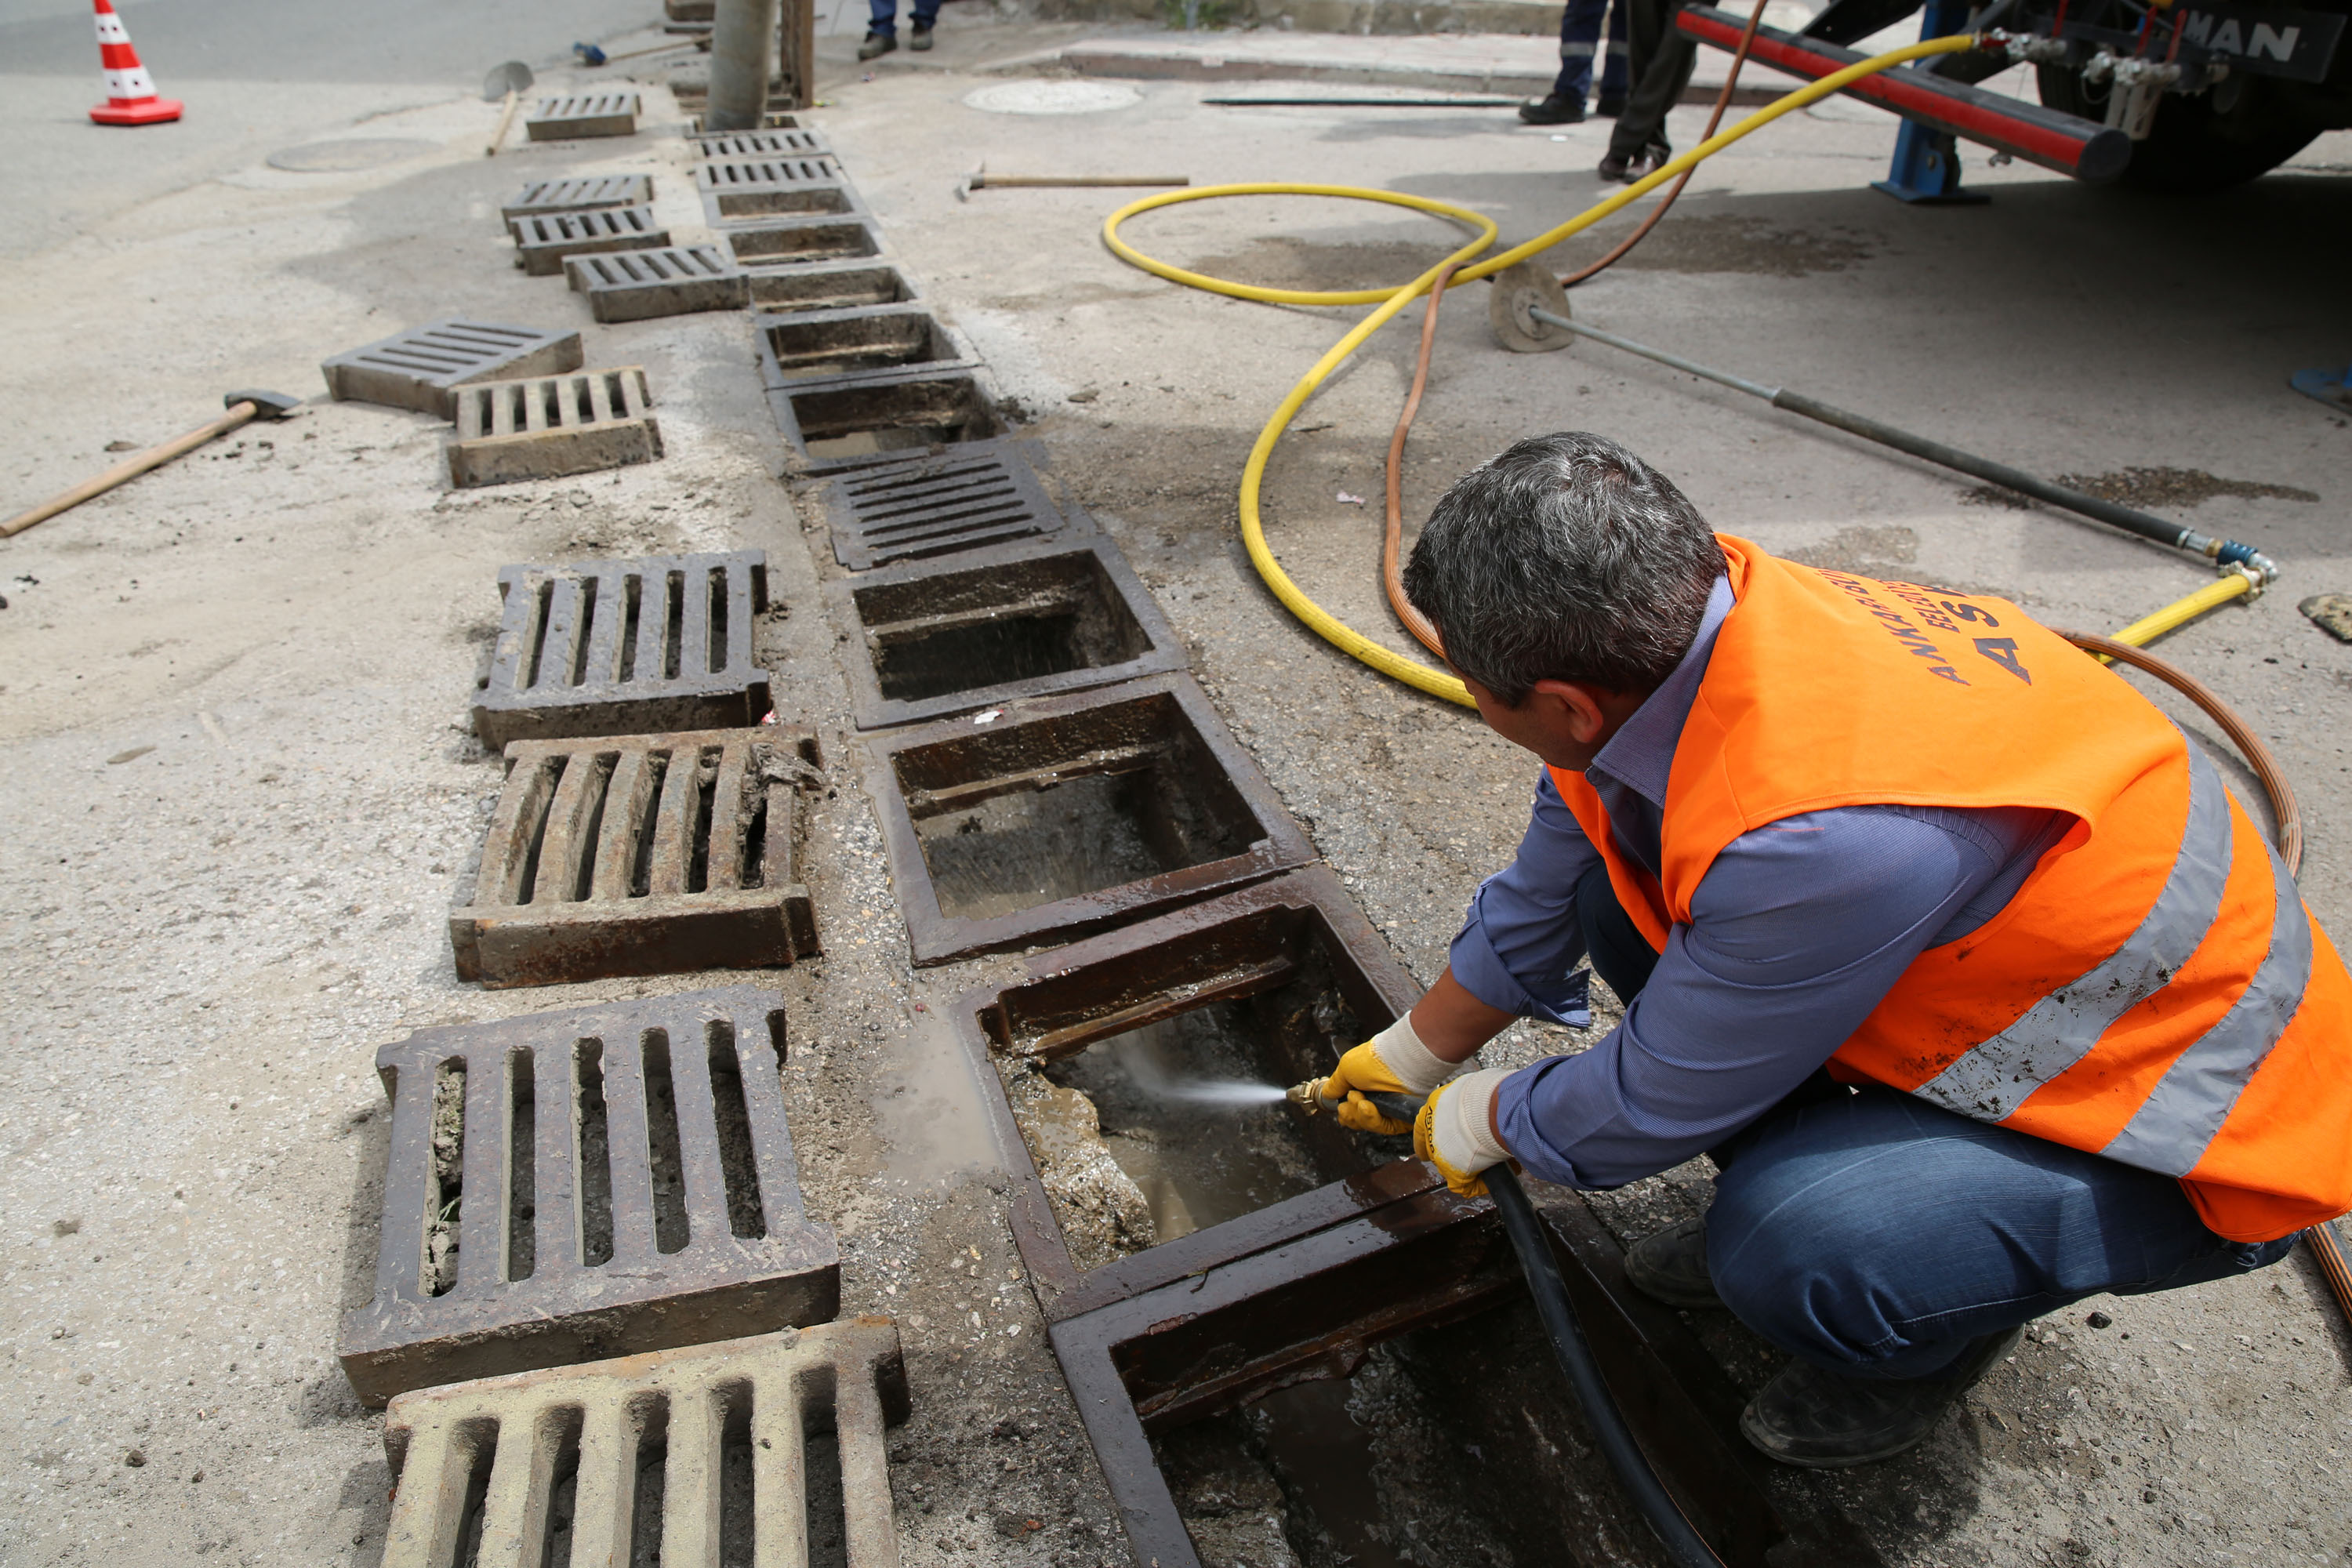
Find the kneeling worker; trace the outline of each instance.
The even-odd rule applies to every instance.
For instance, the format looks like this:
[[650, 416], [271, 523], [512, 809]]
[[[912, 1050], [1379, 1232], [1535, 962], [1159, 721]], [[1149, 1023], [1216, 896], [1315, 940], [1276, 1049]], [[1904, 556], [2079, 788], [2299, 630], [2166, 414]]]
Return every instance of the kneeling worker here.
[[[1707, 1152], [1720, 1170], [1708, 1214], [1642, 1240], [1626, 1258], [1635, 1286], [1681, 1309], [1723, 1308], [1797, 1358], [1746, 1407], [1742, 1430], [1764, 1453], [1795, 1465], [1855, 1465], [1912, 1447], [2036, 1316], [2096, 1292], [2143, 1293], [2226, 1278], [2277, 1262], [2298, 1229], [2352, 1208], [2352, 982], [2266, 839], [2202, 752], [2129, 685], [2004, 601], [1806, 568], [1713, 531], [1671, 482], [1607, 439], [1570, 433], [1521, 442], [1456, 483], [1434, 510], [1404, 577], [1490, 727], [1548, 764], [1517, 862], [1482, 885], [1444, 974], [1405, 1018], [1347, 1054], [1322, 1090], [1352, 1126], [1384, 1121], [1356, 1091], [1430, 1094], [1412, 1132], [1457, 1192], [1507, 1158], [1552, 1184], [1610, 1189]], [[1583, 958], [1627, 1004], [1623, 1021], [1591, 1048], [1516, 1071], [1454, 1069], [1517, 1016], [1581, 1022]]]

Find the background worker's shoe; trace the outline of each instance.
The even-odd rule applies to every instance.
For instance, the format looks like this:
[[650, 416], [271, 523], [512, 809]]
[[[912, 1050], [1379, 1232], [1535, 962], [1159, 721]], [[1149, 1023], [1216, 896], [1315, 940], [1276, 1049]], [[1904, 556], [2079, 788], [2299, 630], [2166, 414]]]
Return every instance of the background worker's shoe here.
[[856, 51], [859, 61], [869, 61], [898, 47], [896, 35], [869, 31]]
[[1519, 118], [1527, 123], [1543, 125], [1580, 123], [1586, 119], [1585, 104], [1580, 95], [1570, 100], [1554, 92], [1538, 100], [1531, 100], [1521, 103], [1517, 111]]
[[912, 26], [909, 46], [911, 49], [918, 52], [929, 50], [933, 46], [933, 26], [916, 22]]
[[1651, 142], [1635, 156], [1628, 161], [1622, 177], [1629, 184], [1646, 178], [1672, 160], [1674, 154], [1670, 144], [1660, 140]]
[[1676, 1308], [1695, 1310], [1722, 1307], [1706, 1267], [1704, 1217], [1694, 1217], [1643, 1238], [1627, 1252], [1624, 1262], [1628, 1280], [1645, 1295]]
[[1958, 1397], [2011, 1352], [2021, 1335], [2021, 1327], [1974, 1339], [1954, 1365], [1935, 1376], [1906, 1380], [1868, 1379], [1827, 1372], [1802, 1362], [1794, 1362], [1771, 1381], [1743, 1410], [1739, 1429], [1751, 1445], [1780, 1462], [1809, 1468], [1843, 1468], [1890, 1458], [1920, 1443]]
[[1629, 176], [1628, 172], [1633, 160], [1627, 156], [1612, 152], [1605, 154], [1597, 166], [1597, 173], [1603, 181], [1626, 181]]

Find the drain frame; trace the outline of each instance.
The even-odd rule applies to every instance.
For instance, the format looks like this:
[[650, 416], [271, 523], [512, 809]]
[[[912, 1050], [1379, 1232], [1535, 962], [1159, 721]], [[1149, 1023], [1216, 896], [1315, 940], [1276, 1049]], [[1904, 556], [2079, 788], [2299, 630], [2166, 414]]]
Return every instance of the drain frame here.
[[821, 382], [844, 381], [910, 370], [931, 373], [978, 367], [980, 362], [958, 331], [940, 320], [927, 303], [907, 303], [757, 313], [752, 322], [763, 385], [771, 393]]
[[[1189, 654], [1116, 544], [1097, 536], [1072, 541], [1049, 541], [963, 552], [943, 562], [918, 562], [830, 582], [825, 590], [839, 625], [864, 647], [865, 659], [845, 659], [856, 729], [877, 730], [932, 720], [1010, 701], [1094, 688], [1189, 667]], [[1065, 614], [1073, 619], [1126, 620], [1125, 630], [1143, 642], [1140, 651], [1118, 660], [964, 688], [927, 698], [887, 696], [882, 673], [885, 648], [924, 634], [947, 637], [1000, 624], [1013, 612]], [[925, 614], [913, 613], [927, 592], [949, 601]]]
[[[864, 735], [866, 790], [876, 808], [915, 964], [928, 966], [1017, 947], [1064, 942], [1186, 904], [1311, 863], [1316, 851], [1253, 759], [1231, 734], [1191, 676], [1171, 672], [1081, 693], [1009, 704], [982, 729], [965, 717]], [[1155, 755], [1160, 762], [1186, 763], [1194, 787], [1226, 797], [1216, 803], [1246, 822], [1244, 847], [1230, 854], [994, 915], [966, 916], [945, 913], [907, 794], [911, 777], [938, 782], [912, 786], [929, 797], [927, 817], [961, 809], [949, 800], [981, 802], [1028, 787], [1042, 790], [1085, 777], [1149, 769], [1152, 759], [1125, 770], [1117, 764]], [[1168, 737], [1160, 745], [1126, 739], [1140, 729]], [[957, 752], [992, 771], [963, 772]]]
[[[762, 986], [739, 985], [418, 1030], [377, 1050], [376, 1062], [391, 1109], [373, 1298], [341, 1317], [337, 1355], [356, 1394], [373, 1406], [417, 1387], [687, 1345], [829, 1320], [839, 1311], [839, 1254], [832, 1230], [806, 1217], [782, 1084], [786, 1027], [782, 996]], [[673, 1212], [687, 1236], [665, 1251], [657, 1150], [665, 1114], [648, 1089], [665, 1072], [671, 1089], [667, 1121], [679, 1184]], [[432, 1251], [436, 1217], [454, 1203], [457, 1237], [445, 1289]], [[441, 1172], [450, 1100], [457, 1104], [458, 1196], [451, 1200]], [[530, 1272], [514, 1279], [522, 1226], [517, 1173], [528, 1165]], [[586, 1141], [603, 1104], [602, 1177], [609, 1219], [593, 1210], [600, 1152]], [[740, 1113], [732, 1193], [722, 1117]], [[532, 1132], [526, 1163], [513, 1134], [526, 1097]], [[737, 1234], [748, 1184], [761, 1234]], [[732, 1067], [731, 1089], [713, 1079], [714, 1061]]]
[[863, 215], [821, 216], [773, 218], [726, 227], [719, 232], [736, 261], [751, 268], [790, 267], [837, 260], [857, 260], [887, 255], [885, 239], [877, 225]]
[[747, 268], [752, 309], [770, 313], [835, 310], [915, 302], [926, 298], [919, 288], [897, 264], [873, 258], [846, 258], [841, 259]]
[[[1046, 1331], [1122, 1520], [1136, 1568], [1202, 1568], [1150, 1443], [1150, 1436], [1302, 1382], [1349, 1377], [1374, 1346], [1412, 1330], [1444, 1326], [1507, 1303], [1526, 1287], [1491, 1202], [1454, 1196], [1425, 1166], [1426, 1186], [1399, 1179], [1383, 1192], [1366, 1192], [1361, 1214], [1051, 1324]], [[1624, 1280], [1618, 1246], [1574, 1195], [1540, 1212], [1579, 1319], [1629, 1426], [1669, 1490], [1729, 1568], [1767, 1568], [1767, 1554], [1790, 1538], [1806, 1542], [1807, 1552], [1783, 1560], [1851, 1568], [1881, 1561], [1833, 1506], [1790, 1520], [1766, 1491], [1765, 1464], [1736, 1436], [1739, 1396], [1675, 1313], [1637, 1295]]]
[[859, 573], [898, 563], [916, 563], [1026, 540], [1092, 534], [1095, 525], [1085, 512], [1055, 504], [1026, 454], [1028, 443], [998, 437], [912, 456], [894, 455], [840, 471], [803, 497], [824, 521], [837, 563]]
[[[812, 899], [800, 876], [806, 835], [804, 790], [823, 779], [814, 733], [787, 725], [755, 728], [512, 742], [506, 750], [507, 773], [473, 880], [447, 919], [457, 977], [497, 989], [620, 976], [783, 967], [820, 952]], [[759, 885], [743, 885], [756, 849]]]
[[[984, 366], [973, 365], [914, 366], [904, 370], [799, 381], [766, 389], [767, 402], [799, 473], [814, 474], [899, 460], [918, 454], [971, 445], [1006, 434], [1009, 427], [984, 377]], [[819, 450], [826, 443], [870, 438], [871, 447]]]
[[[476, 734], [493, 751], [518, 741], [758, 726], [771, 707], [771, 674], [753, 662], [752, 622], [769, 607], [765, 552], [751, 550], [503, 566], [498, 574], [501, 622], [487, 673], [478, 679], [471, 717]], [[675, 637], [677, 675], [664, 672]], [[714, 604], [724, 602], [724, 631], [714, 625]]]
[[[1299, 962], [1283, 954], [1310, 948], [1332, 972], [1332, 989], [1355, 1024], [1349, 1044], [1379, 1031], [1409, 1010], [1423, 991], [1326, 866], [1315, 865], [1037, 956], [1020, 980], [972, 988], [953, 1004], [950, 1019], [979, 1079], [1003, 1167], [1014, 1180], [1009, 1224], [1045, 1319], [1056, 1323], [1287, 1242], [1431, 1185], [1429, 1168], [1411, 1160], [1366, 1164], [1329, 1119], [1302, 1120], [1301, 1130], [1332, 1164], [1357, 1164], [1351, 1175], [1088, 1270], [1077, 1267], [994, 1062], [1012, 1055], [1039, 1062], [1063, 1059], [1134, 1029], [1203, 1007], [1275, 992], [1298, 979]], [[1289, 1064], [1287, 1082], [1328, 1072], [1338, 1058]]]

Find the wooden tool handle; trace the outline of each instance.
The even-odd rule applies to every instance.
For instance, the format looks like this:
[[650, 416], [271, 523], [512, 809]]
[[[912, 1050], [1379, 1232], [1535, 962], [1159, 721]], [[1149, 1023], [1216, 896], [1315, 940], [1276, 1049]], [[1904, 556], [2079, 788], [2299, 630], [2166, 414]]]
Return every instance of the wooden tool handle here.
[[255, 417], [258, 408], [249, 401], [233, 405], [221, 418], [171, 441], [139, 453], [79, 486], [0, 524], [0, 537], [9, 537], [112, 489], [195, 447], [239, 427]]
[[519, 106], [519, 89], [510, 88], [506, 94], [504, 108], [493, 136], [485, 147], [485, 156], [496, 156], [507, 134]]

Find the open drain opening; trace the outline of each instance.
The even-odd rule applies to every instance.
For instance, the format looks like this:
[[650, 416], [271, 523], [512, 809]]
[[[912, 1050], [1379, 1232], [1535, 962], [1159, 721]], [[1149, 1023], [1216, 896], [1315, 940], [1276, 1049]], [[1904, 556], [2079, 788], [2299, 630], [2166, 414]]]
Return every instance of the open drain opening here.
[[913, 290], [897, 268], [887, 265], [843, 267], [812, 263], [806, 268], [761, 268], [750, 272], [751, 301], [755, 308], [793, 310], [815, 310], [905, 302], [914, 297]]
[[805, 450], [812, 458], [829, 459], [982, 440], [1002, 433], [1002, 423], [972, 376], [960, 374], [897, 381], [880, 384], [828, 384], [784, 395]]
[[613, 1188], [609, 1127], [604, 1086], [603, 1041], [590, 1037], [575, 1043], [573, 1062], [575, 1121], [574, 1143], [581, 1262], [593, 1268], [609, 1262], [614, 1255]]
[[428, 1170], [425, 1188], [426, 1219], [422, 1281], [425, 1295], [437, 1298], [453, 1289], [458, 1279], [465, 1140], [466, 1061], [452, 1058], [442, 1062], [436, 1070], [428, 1146]]
[[720, 220], [780, 216], [841, 215], [856, 210], [846, 190], [839, 185], [789, 186], [717, 194], [715, 203]]
[[982, 918], [1021, 910], [1244, 853], [1264, 834], [1249, 807], [1171, 697], [1161, 694], [897, 752], [895, 771], [941, 912], [950, 917]]
[[879, 249], [876, 232], [863, 221], [805, 220], [770, 227], [742, 229], [728, 233], [726, 238], [738, 262], [750, 264], [790, 263], [873, 257]]
[[[1094, 1024], [1064, 1024], [1030, 1039], [1024, 1053], [992, 1052], [1072, 1261], [1080, 1269], [1100, 1266], [1370, 1170], [1393, 1157], [1393, 1151], [1339, 1128], [1329, 1118], [1304, 1119], [1279, 1097], [1279, 1088], [1322, 1071], [1365, 1030], [1317, 931], [1295, 921], [1286, 943], [1206, 984], [1190, 984], [1181, 954], [1171, 955], [1172, 991], [1110, 1012]], [[1229, 933], [1226, 962], [1248, 951]], [[1120, 1030], [1119, 1022], [1139, 1016], [1151, 1020]]]
[[852, 590], [883, 697], [910, 701], [1127, 662], [1151, 651], [1150, 638], [1095, 552], [1072, 552]]
[[846, 374], [959, 358], [955, 344], [928, 312], [909, 308], [862, 312], [771, 318], [762, 322], [762, 337], [777, 375], [788, 380]]
[[513, 1049], [507, 1054], [507, 1146], [509, 1152], [506, 1279], [510, 1281], [527, 1279], [536, 1271], [536, 1119], [534, 1053], [529, 1049]]

